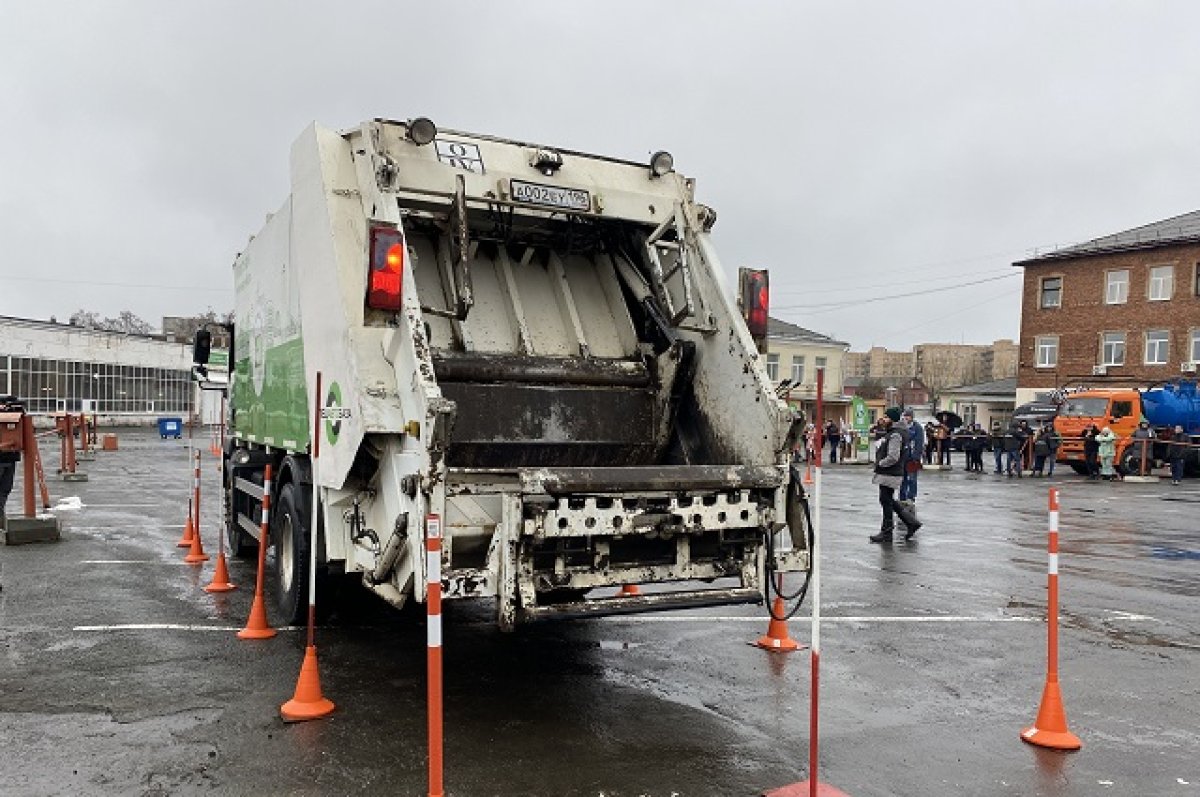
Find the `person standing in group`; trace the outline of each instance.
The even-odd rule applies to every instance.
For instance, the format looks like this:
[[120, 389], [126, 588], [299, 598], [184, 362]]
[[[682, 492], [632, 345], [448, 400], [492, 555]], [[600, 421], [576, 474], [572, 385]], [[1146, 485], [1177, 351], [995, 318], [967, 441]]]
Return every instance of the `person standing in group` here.
[[1049, 478], [1053, 476], [1057, 454], [1061, 441], [1061, 437], [1055, 427], [1053, 421], [1049, 421], [1044, 424], [1045, 439], [1048, 451], [1046, 462], [1047, 468], [1046, 474]]
[[1013, 477], [1015, 464], [1015, 474], [1018, 478], [1022, 478], [1022, 459], [1024, 446], [1027, 439], [1027, 435], [1018, 422], [1013, 422], [1004, 437], [1005, 471], [1007, 476]]
[[990, 440], [990, 447], [994, 455], [994, 475], [1000, 475], [1003, 471], [1003, 459], [1005, 447], [1005, 435], [999, 422], [993, 422]]
[[894, 517], [898, 516], [907, 528], [905, 539], [910, 539], [922, 525], [895, 497], [896, 490], [900, 487], [903, 477], [906, 442], [904, 431], [897, 422], [901, 416], [899, 408], [891, 407], [879, 421], [879, 438], [876, 454], [876, 461], [872, 482], [879, 487], [879, 500], [882, 510], [882, 520], [880, 532], [869, 537], [870, 542], [880, 544], [893, 542]]
[[1182, 426], [1178, 425], [1174, 427], [1173, 434], [1167, 448], [1167, 460], [1170, 466], [1172, 485], [1180, 485], [1183, 474], [1184, 463], [1188, 447], [1188, 438]]
[[1117, 435], [1106, 425], [1095, 438], [1098, 445], [1098, 454], [1100, 462], [1100, 475], [1103, 480], [1113, 480], [1116, 476], [1114, 465]]
[[1048, 426], [1043, 425], [1039, 430], [1033, 443], [1034, 462], [1030, 475], [1037, 477], [1043, 476], [1043, 470], [1050, 453], [1048, 438], [1050, 433]]
[[927, 466], [933, 464], [933, 458], [936, 436], [936, 421], [930, 421], [925, 424], [923, 430], [925, 443], [924, 446], [924, 462]]
[[[13, 487], [15, 477], [16, 467], [21, 455], [20, 451], [0, 451], [0, 527], [6, 527], [6, 520], [5, 509], [7, 500]], [[24, 408], [16, 397], [11, 395], [0, 395], [0, 411], [7, 412], [24, 412]]]
[[988, 434], [977, 422], [973, 426], [969, 442], [974, 472], [982, 474], [984, 470], [983, 452], [988, 448]]
[[1093, 424], [1082, 432], [1084, 455], [1088, 478], [1092, 480], [1098, 479], [1100, 474], [1099, 459], [1099, 444], [1097, 440], [1099, 430], [1097, 426]]
[[829, 463], [834, 465], [837, 461], [837, 454], [841, 436], [837, 426], [832, 420], [826, 423], [825, 434], [825, 439], [830, 449], [829, 456]]
[[1131, 439], [1137, 441], [1130, 446], [1132, 461], [1138, 469], [1138, 475], [1146, 475], [1153, 464], [1153, 458], [1150, 440], [1156, 437], [1146, 420], [1142, 420], [1131, 435]]

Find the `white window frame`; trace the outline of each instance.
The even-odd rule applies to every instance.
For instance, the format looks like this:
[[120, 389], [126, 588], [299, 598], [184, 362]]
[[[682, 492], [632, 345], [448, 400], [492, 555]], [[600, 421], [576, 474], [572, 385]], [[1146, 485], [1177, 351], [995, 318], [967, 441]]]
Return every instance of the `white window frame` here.
[[[1144, 365], [1166, 365], [1170, 355], [1170, 331], [1166, 329], [1155, 329], [1145, 331]], [[1153, 343], [1155, 359], [1151, 359], [1151, 349]]]
[[[1062, 275], [1047, 275], [1039, 279], [1038, 290], [1038, 305], [1039, 309], [1057, 309], [1062, 307], [1064, 288], [1064, 280]], [[1046, 304], [1045, 284], [1047, 280], [1058, 280], [1058, 299], [1056, 304]]]
[[806, 355], [793, 355], [791, 359], [791, 377], [793, 384], [803, 384], [805, 379], [806, 359]]
[[1056, 368], [1058, 363], [1059, 336], [1055, 335], [1048, 335], [1035, 337], [1035, 368]]
[[[1125, 364], [1127, 337], [1125, 332], [1109, 331], [1101, 332], [1101, 341], [1100, 364], [1104, 366], [1110, 366], [1119, 367]], [[1114, 347], [1113, 351], [1115, 352], [1115, 346], [1120, 345], [1120, 358], [1110, 357], [1110, 344]], [[1113, 339], [1110, 342], [1110, 335]], [[1119, 340], [1115, 339], [1119, 336]]]
[[[1106, 272], [1105, 303], [1111, 305], [1127, 303], [1129, 290], [1130, 269], [1114, 269]], [[1113, 279], [1119, 275], [1124, 277], [1118, 281]]]
[[824, 370], [828, 376], [828, 357], [814, 357], [814, 373], [818, 370]]
[[1190, 330], [1190, 337], [1189, 350], [1190, 356], [1189, 361], [1194, 362], [1200, 362], [1200, 328], [1194, 328]]
[[779, 381], [779, 369], [780, 355], [777, 353], [768, 353], [766, 356], [766, 367], [768, 378], [773, 382]]
[[[1147, 297], [1149, 301], [1168, 301], [1172, 298], [1174, 282], [1174, 265], [1150, 266], [1147, 287]], [[1161, 272], [1165, 270], [1166, 276], [1156, 276], [1155, 272]]]

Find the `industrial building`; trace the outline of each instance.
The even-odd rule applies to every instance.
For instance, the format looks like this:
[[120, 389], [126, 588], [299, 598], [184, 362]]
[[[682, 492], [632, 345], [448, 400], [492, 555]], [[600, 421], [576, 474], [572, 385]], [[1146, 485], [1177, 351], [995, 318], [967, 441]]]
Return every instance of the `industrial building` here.
[[98, 414], [102, 424], [144, 424], [162, 416], [189, 417], [197, 403], [197, 392], [190, 375], [192, 357], [190, 346], [165, 340], [162, 336], [120, 333], [51, 322], [0, 316], [0, 394], [9, 393], [21, 398], [31, 413], [82, 412]]

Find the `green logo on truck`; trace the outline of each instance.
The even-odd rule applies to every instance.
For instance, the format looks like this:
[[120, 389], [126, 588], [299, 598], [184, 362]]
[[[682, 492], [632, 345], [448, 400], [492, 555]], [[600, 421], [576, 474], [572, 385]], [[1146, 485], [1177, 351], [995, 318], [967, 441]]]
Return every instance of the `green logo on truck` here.
[[350, 417], [350, 411], [342, 406], [342, 393], [338, 382], [331, 382], [322, 411], [322, 417], [325, 421], [326, 437], [331, 445], [335, 445], [340, 435], [342, 421]]

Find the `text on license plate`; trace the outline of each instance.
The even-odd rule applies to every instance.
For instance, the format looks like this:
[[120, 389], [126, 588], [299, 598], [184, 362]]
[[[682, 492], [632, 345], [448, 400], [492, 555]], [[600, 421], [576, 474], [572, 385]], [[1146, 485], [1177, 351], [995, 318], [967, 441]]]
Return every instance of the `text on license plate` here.
[[511, 193], [514, 201], [568, 209], [586, 211], [590, 211], [590, 196], [587, 191], [525, 182], [513, 179], [511, 183]]

